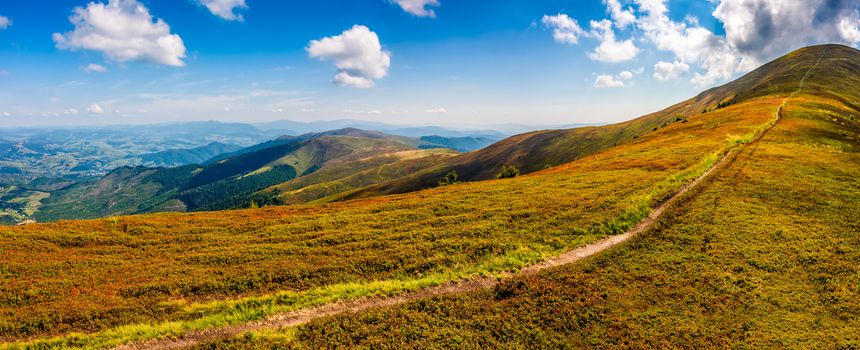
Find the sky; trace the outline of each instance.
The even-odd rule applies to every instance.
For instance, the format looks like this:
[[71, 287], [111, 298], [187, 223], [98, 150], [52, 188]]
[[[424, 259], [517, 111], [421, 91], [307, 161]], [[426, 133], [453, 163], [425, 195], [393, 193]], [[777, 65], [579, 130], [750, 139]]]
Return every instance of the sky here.
[[769, 61], [802, 46], [836, 42], [856, 47], [860, 41], [860, 0], [286, 0], [52, 0], [48, 1], [0, 1], [0, 126], [131, 124], [210, 120], [253, 123], [286, 119], [301, 121], [356, 119], [409, 125], [478, 126], [505, 124], [554, 125], [619, 122], [647, 114], [729, 81]]

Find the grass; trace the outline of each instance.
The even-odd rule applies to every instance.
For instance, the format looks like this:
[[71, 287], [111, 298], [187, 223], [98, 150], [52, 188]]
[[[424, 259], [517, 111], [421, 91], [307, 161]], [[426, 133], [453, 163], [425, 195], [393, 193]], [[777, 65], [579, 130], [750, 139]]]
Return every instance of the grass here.
[[[757, 135], [789, 92], [733, 99], [733, 103], [707, 113], [697, 110], [684, 122], [667, 124], [620, 146], [526, 176], [450, 186], [403, 195], [332, 204], [190, 214], [158, 214], [0, 229], [0, 338], [9, 347], [100, 347], [138, 340], [176, 336], [184, 332], [259, 319], [278, 312], [370, 295], [386, 295], [477, 275], [511, 271], [597, 239], [626, 231], [658, 203], [713, 165], [725, 153], [746, 144], [732, 162], [670, 210], [658, 226], [632, 243], [585, 262], [507, 281], [493, 290], [420, 300], [402, 306], [316, 320], [300, 328], [257, 334], [203, 345], [212, 348], [292, 346], [303, 347], [624, 347], [856, 347], [860, 254], [857, 167], [858, 126], [852, 94], [839, 100], [805, 94], [785, 108], [786, 118], [757, 143], [734, 142], [730, 135]], [[821, 86], [810, 80], [810, 90], [821, 93]]]
[[[856, 200], [860, 197], [860, 126], [848, 104], [816, 96], [800, 95], [785, 108], [784, 119], [757, 142], [742, 148], [735, 159], [669, 209], [655, 227], [631, 242], [582, 263], [555, 268], [535, 276], [514, 278], [490, 290], [416, 301], [401, 306], [319, 319], [296, 328], [252, 334], [202, 345], [206, 349], [313, 348], [731, 348], [744, 349], [777, 348], [814, 348], [857, 349], [860, 345], [860, 208]], [[710, 112], [703, 116], [739, 108], [748, 109], [748, 101]]]
[[[654, 206], [707, 168], [726, 149], [725, 136], [749, 131], [769, 120], [777, 99], [761, 99], [742, 112], [729, 106], [710, 116], [726, 122], [706, 128], [707, 118], [694, 117], [687, 123], [672, 125], [621, 148], [611, 150], [529, 176], [457, 185], [411, 194], [320, 206], [276, 207], [253, 210], [187, 214], [159, 214], [88, 221], [64, 222], [0, 230], [0, 249], [4, 249], [0, 332], [4, 341], [18, 341], [59, 336], [64, 338], [38, 344], [92, 345], [174, 335], [178, 331], [256, 319], [294, 307], [291, 303], [275, 306], [258, 300], [277, 300], [279, 293], [310, 295], [329, 286], [371, 286], [381, 280], [390, 285], [425, 283], [423, 279], [442, 281], [516, 269], [610, 234], [619, 234], [636, 223]], [[311, 304], [377, 293], [389, 293], [393, 290], [371, 288], [366, 292], [312, 298]], [[230, 300], [253, 308], [206, 307], [216, 300]], [[72, 332], [91, 335], [64, 337]]]

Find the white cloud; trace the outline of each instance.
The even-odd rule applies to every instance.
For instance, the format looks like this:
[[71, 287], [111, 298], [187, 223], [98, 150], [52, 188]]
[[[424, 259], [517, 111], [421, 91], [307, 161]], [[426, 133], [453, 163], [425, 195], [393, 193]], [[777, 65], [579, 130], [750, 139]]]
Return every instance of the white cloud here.
[[390, 67], [390, 53], [383, 50], [377, 35], [365, 26], [357, 25], [339, 35], [318, 40], [312, 40], [307, 48], [309, 55], [324, 61], [331, 61], [340, 70], [333, 81], [343, 86], [349, 86], [361, 88], [369, 88], [374, 86], [374, 81], [385, 77]]
[[83, 68], [84, 72], [91, 73], [95, 72], [96, 73], [103, 73], [107, 72], [107, 67], [103, 66], [103, 65], [91, 63]]
[[90, 113], [93, 114], [103, 114], [106, 112], [97, 104], [93, 104], [86, 110]]
[[623, 87], [625, 83], [619, 79], [617, 79], [611, 75], [598, 75], [594, 83], [594, 88], [604, 88]]
[[[691, 70], [695, 70], [691, 82], [703, 86], [730, 79], [739, 73], [750, 71], [764, 62], [806, 45], [824, 43], [842, 43], [855, 46], [860, 42], [860, 2], [854, 0], [712, 0], [717, 6], [712, 15], [723, 24], [725, 35], [721, 36], [701, 26], [697, 18], [688, 14], [684, 21], [676, 22], [670, 19], [665, 0], [635, 0], [639, 15], [635, 23], [636, 29], [659, 50], [671, 52], [676, 56], [674, 62], [661, 62], [656, 65], [654, 77], [659, 80], [674, 79], [682, 73]], [[614, 15], [620, 5], [611, 0], [606, 0], [607, 11]]]
[[74, 115], [79, 113], [79, 111], [75, 108], [70, 108], [63, 112], [66, 114], [69, 115]]
[[626, 70], [614, 75], [604, 74], [598, 75], [595, 81], [593, 86], [596, 88], [607, 88], [624, 87], [625, 85], [624, 81], [632, 79], [636, 73]]
[[722, 0], [713, 13], [714, 17], [723, 22], [728, 42], [740, 52], [758, 59], [768, 59], [785, 53], [798, 47], [812, 43], [842, 43], [853, 45], [860, 43], [860, 18], [858, 14], [859, 0]]
[[0, 15], [0, 30], [4, 30], [8, 28], [12, 24], [11, 20], [7, 17]]
[[857, 42], [860, 42], [860, 25], [857, 24], [860, 23], [860, 12], [855, 11], [853, 15], [845, 17], [839, 19], [838, 28], [840, 36], [848, 42], [856, 45]]
[[237, 10], [249, 8], [246, 4], [245, 0], [197, 0], [200, 4], [204, 6], [213, 14], [226, 20], [233, 21], [243, 21], [244, 19], [242, 15], [236, 13]]
[[632, 39], [617, 42], [611, 21], [605, 19], [601, 21], [591, 21], [590, 26], [592, 30], [592, 35], [600, 39], [601, 43], [591, 52], [587, 55], [593, 60], [611, 63], [616, 63], [628, 61], [634, 58], [638, 54], [639, 50], [634, 44]]
[[64, 34], [54, 33], [53, 38], [58, 49], [77, 50], [92, 50], [102, 52], [108, 59], [119, 62], [140, 61], [175, 66], [185, 66], [182, 60], [186, 55], [186, 49], [182, 40], [178, 35], [170, 33], [170, 26], [161, 19], [153, 19], [147, 8], [136, 0], [109, 0], [108, 4], [91, 2], [85, 7], [76, 7], [73, 11], [73, 15], [69, 18], [75, 29]]
[[389, 0], [392, 2], [400, 6], [406, 12], [418, 17], [430, 17], [432, 18], [436, 16], [434, 9], [430, 9], [427, 7], [437, 7], [441, 5], [439, 0]]
[[2, 115], [7, 117], [11, 116], [11, 113], [7, 112], [3, 112]]
[[657, 80], [662, 81], [674, 80], [680, 78], [680, 76], [688, 71], [690, 67], [685, 63], [680, 61], [668, 62], [660, 61], [655, 64], [653, 77]]
[[611, 17], [615, 22], [616, 27], [623, 29], [630, 25], [635, 23], [636, 17], [634, 13], [632, 8], [623, 9], [619, 1], [617, 0], [603, 0], [603, 2], [607, 7], [607, 11], [610, 13]]
[[425, 111], [425, 113], [434, 114], [445, 114], [448, 112], [447, 109], [443, 108], [432, 108], [434, 109], [429, 109]]
[[334, 78], [334, 82], [342, 86], [346, 86], [366, 89], [374, 87], [374, 81], [371, 79], [359, 76], [356, 76], [344, 71], [340, 71]]
[[578, 24], [576, 20], [571, 18], [566, 14], [558, 14], [552, 16], [544, 15], [541, 22], [548, 28], [553, 29], [553, 37], [556, 42], [563, 44], [577, 44], [579, 37], [586, 34]]
[[698, 85], [710, 85], [717, 81], [730, 78], [739, 71], [751, 69], [755, 66], [755, 62], [732, 49], [724, 38], [716, 35], [704, 28], [684, 22], [674, 22], [668, 16], [668, 10], [665, 4], [665, 0], [636, 0], [640, 11], [644, 14], [637, 20], [637, 25], [644, 33], [646, 38], [652, 42], [659, 50], [672, 52], [681, 62], [697, 64], [705, 72], [697, 72], [691, 81]]

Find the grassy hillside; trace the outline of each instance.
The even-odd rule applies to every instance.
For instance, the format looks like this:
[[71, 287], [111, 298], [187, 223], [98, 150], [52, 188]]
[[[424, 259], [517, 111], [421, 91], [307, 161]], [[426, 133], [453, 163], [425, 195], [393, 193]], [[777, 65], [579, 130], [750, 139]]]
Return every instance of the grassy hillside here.
[[[464, 180], [482, 180], [494, 178], [503, 165], [514, 165], [526, 173], [565, 163], [614, 146], [630, 142], [642, 136], [671, 124], [683, 122], [697, 115], [729, 105], [762, 97], [790, 93], [806, 72], [798, 68], [814, 64], [815, 57], [800, 55], [774, 61], [747, 75], [726, 85], [708, 90], [689, 100], [677, 104], [655, 113], [615, 125], [558, 130], [539, 131], [515, 136], [501, 141], [479, 151], [467, 153], [420, 172], [350, 193], [346, 198], [359, 198], [383, 194], [402, 193], [433, 187], [447, 172], [456, 171]], [[839, 75], [811, 82], [808, 88], [818, 96], [834, 99], [853, 108], [858, 106], [846, 100], [845, 95], [851, 96], [858, 91], [837, 92]], [[829, 63], [837, 67], [840, 73], [855, 75], [859, 73], [849, 58]], [[833, 47], [837, 56], [853, 55], [852, 48], [844, 47]]]
[[[455, 152], [444, 150], [418, 150], [418, 146], [426, 145], [421, 140], [356, 129], [344, 129], [329, 132], [282, 138], [230, 153], [224, 160], [219, 156], [201, 166], [194, 165], [175, 168], [122, 167], [102, 178], [84, 182], [52, 193], [35, 216], [39, 221], [51, 221], [65, 219], [80, 219], [163, 211], [193, 211], [233, 209], [265, 204], [302, 203], [404, 175], [408, 171], [422, 169], [448, 157]], [[363, 173], [375, 169], [378, 175], [373, 177]], [[303, 188], [309, 188], [298, 195], [293, 195]], [[279, 188], [265, 189], [281, 184], [285, 184]]]
[[330, 196], [336, 196], [366, 186], [405, 176], [412, 173], [428, 168], [458, 154], [448, 149], [428, 149], [424, 150], [410, 150], [376, 155], [357, 161], [353, 160], [332, 162], [325, 167], [305, 176], [270, 187], [259, 192], [252, 196], [251, 200], [260, 205], [275, 205], [298, 204], [311, 202]]
[[203, 146], [187, 149], [174, 149], [141, 155], [137, 157], [141, 165], [149, 167], [175, 167], [190, 164], [199, 164], [219, 155], [240, 150], [241, 146], [213, 142]]
[[[732, 161], [671, 211], [656, 228], [629, 244], [585, 263], [557, 268], [530, 278], [516, 278], [491, 291], [423, 300], [403, 306], [317, 320], [299, 328], [213, 343], [209, 347], [334, 346], [405, 347], [535, 346], [654, 347], [736, 347], [856, 346], [858, 299], [858, 195], [860, 114], [849, 106], [860, 99], [853, 86], [860, 86], [860, 79], [846, 72], [860, 65], [860, 52], [818, 47], [800, 51], [784, 59], [797, 62], [787, 73], [803, 72], [795, 83], [796, 92], [804, 75], [809, 88], [789, 100], [790, 90], [750, 98], [672, 123], [624, 144], [549, 169], [511, 179], [466, 183], [407, 194], [324, 205], [275, 207], [214, 213], [158, 214], [0, 228], [0, 316], [0, 339], [45, 347], [104, 347], [262, 319], [281, 312], [366, 296], [387, 295], [481, 275], [515, 270], [603, 237], [621, 233], [640, 221], [650, 210], [734, 149]], [[843, 76], [842, 102], [816, 95], [835, 76]], [[783, 104], [783, 119], [758, 142], [747, 144], [776, 122], [776, 112]]]
[[773, 96], [748, 101], [743, 108], [727, 108], [691, 117], [687, 123], [674, 123], [629, 143], [530, 176], [449, 186], [411, 194], [320, 206], [300, 206], [192, 214], [163, 214], [78, 222], [66, 222], [0, 230], [0, 246], [10, 252], [4, 258], [9, 283], [3, 294], [10, 296], [0, 309], [4, 316], [0, 334], [7, 340], [65, 334], [72, 331], [97, 332], [90, 336], [59, 339], [52, 344], [110, 344], [135, 339], [179, 334], [185, 331], [263, 318], [273, 313], [348, 298], [408, 290], [471, 276], [515, 269], [603, 237], [625, 231], [641, 219], [653, 207], [702, 172], [723, 154], [744, 142], [738, 140], [772, 122], [781, 97]]
[[[493, 289], [469, 294], [422, 300], [398, 307], [322, 319], [301, 327], [207, 344], [204, 348], [265, 348], [275, 345], [284, 347], [459, 348], [485, 347], [498, 348], [819, 348], [850, 349], [860, 347], [860, 185], [860, 111], [854, 107], [860, 100], [860, 75], [853, 74], [860, 65], [860, 53], [843, 47], [827, 46], [800, 50], [765, 68], [792, 63], [798, 65], [785, 73], [807, 70], [822, 56], [822, 62], [810, 72], [803, 90], [785, 104], [783, 119], [759, 141], [740, 150], [733, 161], [667, 213], [658, 225], [632, 242], [581, 264], [559, 267], [532, 277], [511, 279]], [[763, 97], [749, 97], [722, 109], [704, 114], [701, 118], [733, 111], [748, 113], [750, 105]], [[777, 96], [790, 89], [767, 89]], [[838, 78], [838, 88], [831, 85]]]
[[[41, 221], [66, 220], [128, 214], [151, 211], [157, 208], [166, 209], [162, 205], [171, 200], [178, 192], [178, 186], [190, 178], [197, 166], [187, 166], [174, 169], [137, 167], [123, 167], [116, 169], [101, 179], [79, 183], [52, 193], [50, 197], [42, 200], [42, 204], [34, 215], [36, 220]], [[180, 204], [175, 209], [183, 210], [185, 206]]]

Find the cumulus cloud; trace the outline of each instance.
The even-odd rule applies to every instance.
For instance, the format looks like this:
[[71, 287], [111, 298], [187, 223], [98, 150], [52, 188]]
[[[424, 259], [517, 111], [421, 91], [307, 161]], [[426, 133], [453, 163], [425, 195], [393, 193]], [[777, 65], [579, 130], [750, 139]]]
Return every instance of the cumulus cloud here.
[[12, 115], [11, 113], [7, 112], [3, 112], [2, 115], [8, 117]]
[[105, 113], [103, 109], [98, 104], [94, 104], [87, 108], [87, 111], [92, 114], [103, 114]]
[[578, 24], [576, 20], [571, 18], [566, 14], [558, 14], [552, 16], [544, 15], [542, 19], [544, 26], [553, 30], [553, 37], [556, 42], [563, 44], [574, 44], [578, 43], [579, 37], [586, 34], [586, 33]]
[[616, 63], [628, 61], [634, 58], [638, 54], [639, 50], [634, 44], [632, 39], [618, 41], [613, 30], [611, 21], [605, 19], [601, 21], [591, 21], [590, 26], [592, 30], [592, 35], [600, 39], [600, 44], [591, 52], [587, 55], [593, 60], [611, 63]]
[[598, 75], [594, 83], [594, 88], [598, 88], [624, 87], [624, 82], [619, 79], [617, 79], [611, 75]]
[[248, 7], [245, 0], [197, 0], [199, 4], [205, 6], [212, 14], [229, 21], [243, 21], [244, 19], [241, 14], [236, 13], [237, 10], [243, 9], [247, 9]]
[[186, 49], [182, 40], [178, 35], [170, 33], [170, 26], [161, 19], [153, 19], [147, 8], [136, 0], [110, 0], [107, 4], [92, 1], [85, 7], [76, 7], [69, 19], [76, 29], [63, 34], [54, 32], [53, 37], [57, 48], [68, 50], [90, 50], [102, 52], [108, 59], [116, 62], [139, 61], [175, 66], [185, 66], [182, 60], [186, 55]]
[[406, 12], [418, 17], [430, 17], [432, 18], [436, 16], [435, 11], [429, 7], [437, 7], [441, 5], [439, 0], [389, 0], [398, 5]]
[[348, 86], [360, 88], [369, 88], [374, 86], [374, 81], [385, 77], [390, 67], [390, 53], [382, 49], [378, 36], [367, 27], [360, 25], [356, 25], [339, 35], [311, 41], [307, 49], [310, 56], [325, 61], [331, 61], [339, 70], [333, 81], [343, 86]]
[[[659, 62], [655, 67], [654, 78], [660, 80], [674, 79], [684, 72], [695, 70], [691, 82], [703, 86], [730, 79], [737, 74], [746, 72], [769, 60], [802, 46], [821, 43], [842, 43], [855, 46], [860, 42], [860, 2], [853, 0], [714, 0], [718, 4], [712, 15], [723, 24], [725, 35], [719, 35], [701, 26], [696, 18], [689, 15], [682, 21], [673, 21], [669, 16], [666, 0], [634, 0], [638, 8], [635, 12], [629, 9], [637, 17], [634, 25], [646, 40], [654, 44], [658, 50], [672, 52], [675, 56], [674, 62]], [[622, 8], [612, 0], [606, 0], [607, 11], [617, 20], [614, 14]]]
[[714, 17], [723, 22], [727, 39], [730, 45], [742, 53], [758, 59], [769, 58], [810, 43], [842, 43], [853, 45], [860, 43], [860, 16], [858, 12], [860, 1], [854, 0], [722, 0], [713, 13]]
[[632, 24], [636, 23], [636, 17], [632, 8], [623, 9], [619, 1], [617, 0], [603, 0], [603, 3], [606, 5], [607, 9], [616, 25], [619, 29], [623, 29]]
[[0, 30], [4, 30], [8, 28], [11, 24], [12, 23], [11, 20], [7, 17], [0, 15]]
[[83, 68], [84, 71], [88, 73], [103, 73], [107, 72], [107, 67], [104, 66], [99, 64], [91, 63]]
[[634, 73], [630, 71], [625, 70], [614, 76], [612, 75], [604, 74], [598, 75], [595, 81], [593, 86], [596, 88], [607, 88], [624, 87], [625, 85], [624, 81], [632, 79], [634, 77]]
[[655, 64], [653, 77], [657, 80], [662, 81], [674, 80], [680, 78], [681, 75], [689, 71], [689, 66], [683, 62], [679, 61], [670, 62], [660, 61]]

